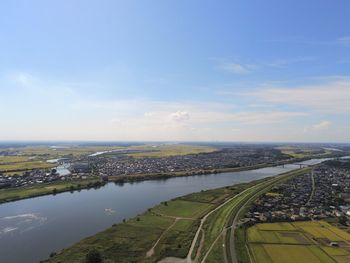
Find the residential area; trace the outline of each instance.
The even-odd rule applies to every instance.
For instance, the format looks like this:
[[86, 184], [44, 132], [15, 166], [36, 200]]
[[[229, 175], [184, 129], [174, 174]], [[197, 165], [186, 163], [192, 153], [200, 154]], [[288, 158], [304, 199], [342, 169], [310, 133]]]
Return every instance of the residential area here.
[[91, 159], [90, 161], [96, 172], [99, 176], [114, 176], [123, 175], [146, 174], [171, 173], [178, 172], [185, 172], [189, 174], [199, 174], [207, 171], [211, 172], [216, 169], [243, 167], [261, 164], [273, 164], [278, 161], [291, 159], [289, 156], [281, 154], [281, 152], [272, 148], [234, 147], [236, 148], [226, 148], [216, 152], [194, 154], [155, 158], [134, 158], [123, 155], [110, 156], [106, 157], [103, 156]]
[[275, 186], [268, 192], [255, 201], [250, 210], [246, 214], [245, 221], [254, 222], [273, 222], [284, 221], [315, 220], [322, 219], [331, 217], [338, 218], [342, 224], [350, 225], [350, 161], [345, 159], [343, 160], [340, 159], [332, 161], [328, 161], [301, 175], [295, 177]]

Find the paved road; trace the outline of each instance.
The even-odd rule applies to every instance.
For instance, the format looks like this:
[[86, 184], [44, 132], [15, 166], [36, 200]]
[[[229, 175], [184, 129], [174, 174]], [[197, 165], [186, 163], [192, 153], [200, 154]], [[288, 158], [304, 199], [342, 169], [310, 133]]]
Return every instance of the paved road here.
[[306, 204], [307, 205], [309, 204], [313, 197], [314, 196], [315, 188], [314, 172], [314, 169], [312, 169], [311, 173], [312, 189], [311, 194]]

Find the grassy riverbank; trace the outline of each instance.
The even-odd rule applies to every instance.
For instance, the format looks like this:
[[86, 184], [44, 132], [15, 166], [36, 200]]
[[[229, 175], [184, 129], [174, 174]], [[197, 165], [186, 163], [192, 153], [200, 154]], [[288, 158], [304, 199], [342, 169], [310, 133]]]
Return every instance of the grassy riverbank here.
[[93, 179], [84, 180], [66, 181], [49, 184], [45, 184], [37, 185], [30, 187], [20, 188], [0, 189], [0, 203], [2, 203], [14, 201], [29, 198], [46, 195], [53, 194], [57, 194], [62, 192], [73, 191], [87, 188], [103, 186], [103, 182], [98, 178], [91, 178]]
[[[207, 256], [207, 262], [219, 262], [218, 258], [222, 259], [226, 252], [222, 246], [222, 242], [216, 242], [221, 238], [226, 239], [220, 235], [232, 221], [232, 213], [239, 213], [241, 207], [257, 194], [283, 179], [307, 171], [303, 169], [279, 176], [263, 179], [258, 181], [190, 194], [161, 204], [134, 218], [113, 226], [107, 230], [85, 239], [59, 253], [48, 260], [48, 262], [84, 262], [86, 253], [95, 248], [100, 252], [106, 263], [111, 262], [156, 262], [164, 258], [175, 257], [179, 260], [192, 256], [201, 259]], [[200, 225], [203, 238], [195, 238]], [[194, 251], [189, 250], [193, 242]], [[204, 218], [208, 220], [201, 223]]]
[[[45, 195], [53, 194], [54, 188], [56, 193], [78, 190], [92, 187], [92, 184], [104, 184], [97, 176], [87, 180], [80, 180], [59, 182], [50, 184], [40, 184], [29, 187], [0, 189], [0, 204], [3, 203], [13, 201]], [[167, 179], [174, 177], [182, 177], [189, 176], [231, 172], [237, 172], [257, 169], [261, 168], [270, 167], [308, 160], [304, 158], [302, 159], [291, 159], [284, 161], [277, 162], [274, 164], [267, 163], [250, 166], [242, 167], [227, 168], [208, 170], [202, 170], [187, 172], [162, 173], [158, 174], [142, 174], [110, 176], [109, 178], [110, 182], [123, 183], [148, 180]]]
[[[34, 185], [30, 187], [22, 188], [14, 188], [0, 189], [0, 203], [1, 203], [50, 194], [63, 192], [68, 191], [72, 191], [91, 187], [91, 184], [97, 183], [101, 180], [97, 177], [89, 180], [69, 181], [39, 185]], [[267, 167], [271, 167], [286, 164], [305, 161], [310, 158], [292, 158], [290, 159], [276, 162], [272, 164], [270, 163], [266, 163], [243, 167], [238, 167], [192, 171], [185, 171], [169, 173], [149, 174], [142, 174], [110, 176], [109, 180], [117, 183], [121, 183], [137, 181], [149, 180], [166, 179], [174, 177], [201, 175], [216, 173], [237, 172], [257, 169]], [[215, 151], [215, 148], [196, 147], [184, 145], [179, 146], [166, 146], [160, 147], [164, 152], [162, 153], [170, 155], [176, 153], [188, 154], [191, 151], [209, 151]], [[3, 166], [9, 161], [20, 163], [27, 157], [15, 158], [13, 157], [5, 162], [1, 162], [1, 157], [0, 162]], [[322, 158], [331, 157], [335, 157], [332, 153], [331, 155], [323, 156]], [[99, 148], [93, 148], [94, 151]], [[156, 152], [162, 152], [160, 149]], [[92, 152], [92, 149], [88, 150]]]
[[[84, 189], [93, 187], [95, 183], [98, 186], [104, 184], [99, 177], [93, 177], [95, 178], [84, 180], [78, 180], [70, 181], [58, 182], [47, 184], [40, 184], [27, 187], [14, 188], [0, 189], [0, 204], [2, 203], [40, 196], [53, 194]], [[257, 169], [265, 167], [274, 166], [270, 164], [261, 164], [257, 165], [244, 167], [228, 168], [212, 170], [204, 170], [189, 172], [181, 172], [157, 174], [139, 174], [123, 176], [124, 175], [113, 176], [109, 177], [109, 181], [119, 183], [124, 183], [131, 182], [148, 180], [167, 179], [174, 177], [180, 177], [189, 176], [210, 174], [215, 173], [234, 172], [250, 170]]]

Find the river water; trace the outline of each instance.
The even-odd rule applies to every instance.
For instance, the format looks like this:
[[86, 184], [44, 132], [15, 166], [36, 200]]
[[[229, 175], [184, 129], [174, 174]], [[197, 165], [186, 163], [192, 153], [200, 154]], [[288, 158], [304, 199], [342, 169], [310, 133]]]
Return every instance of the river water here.
[[[109, 227], [113, 224], [121, 222], [125, 218], [130, 218], [145, 211], [149, 208], [163, 201], [190, 193], [254, 180], [278, 174], [299, 168], [299, 165], [289, 164], [289, 165], [264, 168], [247, 171], [184, 177], [128, 183], [121, 185], [110, 183], [98, 189], [91, 189], [45, 196], [8, 203], [0, 205], [0, 263], [35, 263], [47, 258], [51, 252], [60, 250], [88, 236], [92, 235]], [[318, 164], [326, 159], [314, 159], [303, 162], [305, 164]]]

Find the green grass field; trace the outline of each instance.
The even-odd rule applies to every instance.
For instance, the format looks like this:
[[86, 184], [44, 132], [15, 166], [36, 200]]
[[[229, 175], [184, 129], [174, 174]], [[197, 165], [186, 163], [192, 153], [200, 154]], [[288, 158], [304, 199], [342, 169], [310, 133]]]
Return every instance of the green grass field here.
[[20, 162], [8, 164], [4, 164], [0, 165], [0, 172], [6, 172], [19, 171], [23, 171], [37, 169], [47, 169], [52, 168], [56, 166], [55, 164], [51, 164], [44, 161], [28, 161], [24, 162]]
[[216, 151], [217, 149], [213, 147], [203, 146], [198, 146], [179, 144], [172, 144], [168, 145], [145, 145], [130, 147], [130, 149], [145, 151], [146, 152], [132, 153], [127, 155], [134, 157], [135, 158], [145, 158], [150, 157], [154, 158], [174, 156], [181, 155], [196, 154], [203, 153], [207, 153]]
[[0, 203], [23, 199], [37, 196], [50, 194], [57, 193], [85, 188], [89, 185], [91, 185], [96, 182], [99, 182], [99, 179], [95, 178], [95, 179], [84, 180], [74, 181], [67, 181], [54, 183], [47, 185], [46, 184], [33, 186], [34, 187], [18, 188], [0, 189]]
[[[350, 254], [348, 242], [350, 237], [350, 234], [324, 221], [308, 221], [306, 222], [258, 224], [252, 227], [248, 228], [247, 233], [248, 237], [247, 241], [253, 258], [256, 263], [265, 263], [269, 262], [278, 263], [290, 263], [294, 262], [303, 263], [329, 263], [334, 262], [345, 263], [350, 261]], [[339, 243], [339, 247], [333, 247], [329, 246], [330, 241], [335, 241]]]
[[281, 151], [282, 154], [285, 154], [290, 156], [294, 158], [308, 158], [314, 156], [314, 157], [319, 156], [330, 154], [332, 153], [332, 151], [326, 150], [319, 148], [304, 148], [289, 146], [284, 146], [282, 147], [277, 147], [277, 149]]
[[208, 209], [212, 207], [212, 205], [207, 203], [202, 203], [190, 201], [180, 200], [178, 199], [173, 201], [169, 201], [153, 208], [152, 211], [155, 213], [168, 216], [178, 217], [193, 218], [197, 218], [205, 212], [209, 210]]

